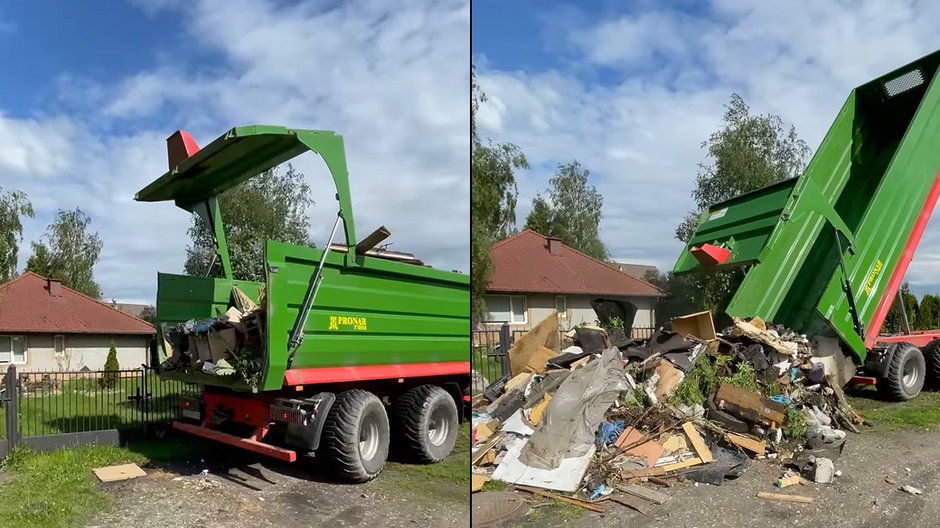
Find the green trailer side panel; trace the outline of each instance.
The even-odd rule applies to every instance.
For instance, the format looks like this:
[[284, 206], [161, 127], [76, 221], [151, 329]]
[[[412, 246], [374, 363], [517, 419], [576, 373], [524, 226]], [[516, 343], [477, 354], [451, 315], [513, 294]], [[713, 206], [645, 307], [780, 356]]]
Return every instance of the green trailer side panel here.
[[[163, 348], [163, 329], [194, 319], [204, 319], [218, 316], [224, 313], [232, 303], [232, 289], [234, 285], [254, 301], [258, 300], [259, 289], [264, 286], [259, 283], [244, 281], [234, 281], [221, 278], [216, 279], [172, 274], [158, 273], [158, 285], [156, 311], [157, 329], [157, 345], [161, 356], [167, 352]], [[187, 374], [161, 373], [163, 377], [180, 379], [190, 382], [224, 386], [234, 386], [247, 389], [239, 378], [221, 378], [217, 376], [206, 376]]]
[[[836, 335], [861, 362], [866, 354], [864, 336], [856, 332], [845, 292], [835, 233], [840, 233], [847, 276], [857, 305], [860, 321], [867, 329], [883, 296], [937, 176], [940, 159], [940, 83], [935, 80], [940, 54], [936, 52], [853, 90], [803, 175], [793, 183], [784, 182], [711, 207], [674, 267], [677, 274], [701, 267], [687, 251], [701, 242], [725, 246], [732, 252], [728, 265], [751, 265], [727, 309], [729, 315], [740, 317], [757, 316], [807, 333]], [[779, 200], [788, 184], [793, 188], [783, 203]], [[772, 228], [769, 219], [776, 218]]]
[[[320, 287], [304, 329], [305, 338], [292, 363], [292, 369], [466, 361], [470, 343], [470, 312], [469, 276], [369, 257], [359, 257], [362, 266], [344, 267], [344, 254], [331, 253], [327, 257]], [[269, 241], [266, 246], [268, 299], [267, 311], [269, 335], [268, 364], [263, 382], [264, 390], [281, 389], [287, 366], [288, 338], [309, 281], [322, 254], [321, 250]]]
[[[881, 136], [883, 150], [877, 153], [870, 149], [871, 157], [862, 164], [862, 170], [884, 170], [884, 174], [856, 230], [855, 254], [846, 254], [846, 270], [852, 285], [857, 307], [866, 325], [870, 325], [877, 306], [881, 300], [892, 272], [898, 264], [902, 252], [909, 239], [919, 213], [937, 178], [940, 165], [940, 83], [932, 71], [924, 85], [930, 84], [918, 105], [912, 96], [906, 106], [877, 117], [871, 125]], [[831, 322], [840, 336], [852, 333], [852, 323], [848, 315], [848, 301], [836, 275], [830, 281], [817, 307], [822, 316]], [[905, 127], [903, 121], [906, 117], [911, 124]]]

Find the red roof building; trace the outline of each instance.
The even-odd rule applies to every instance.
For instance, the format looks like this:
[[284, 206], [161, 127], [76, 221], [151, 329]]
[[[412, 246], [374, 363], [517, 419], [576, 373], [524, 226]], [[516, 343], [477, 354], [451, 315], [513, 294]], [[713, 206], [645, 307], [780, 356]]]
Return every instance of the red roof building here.
[[487, 320], [496, 323], [507, 322], [517, 326], [532, 326], [555, 311], [567, 326], [596, 322], [597, 316], [593, 304], [601, 300], [619, 303], [624, 312], [621, 318], [626, 320], [632, 317], [634, 328], [652, 328], [655, 324], [655, 304], [665, 293], [654, 286], [564, 245], [560, 239], [544, 236], [531, 230], [525, 230], [493, 245], [490, 250], [493, 272], [487, 287]]
[[86, 367], [91, 370], [101, 370], [112, 342], [118, 353], [120, 368], [137, 368], [146, 361], [148, 343], [155, 333], [155, 328], [146, 322], [126, 314], [110, 306], [63, 286], [60, 281], [46, 278], [31, 272], [26, 272], [18, 277], [0, 286], [0, 366], [12, 364], [28, 370], [78, 370]]

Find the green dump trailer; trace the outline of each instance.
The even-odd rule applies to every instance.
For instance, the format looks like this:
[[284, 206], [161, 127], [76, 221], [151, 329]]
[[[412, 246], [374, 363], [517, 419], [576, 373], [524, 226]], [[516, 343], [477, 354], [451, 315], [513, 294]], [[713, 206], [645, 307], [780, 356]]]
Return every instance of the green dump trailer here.
[[[470, 302], [469, 276], [393, 259], [374, 247], [390, 234], [383, 227], [359, 241], [355, 229], [342, 136], [332, 132], [267, 126], [233, 128], [201, 150], [187, 133], [179, 131], [168, 138], [169, 171], [135, 195], [138, 202], [173, 201], [180, 209], [201, 215], [214, 232], [216, 255], [205, 277], [158, 273], [156, 311], [158, 333], [155, 357], [160, 376], [199, 385], [199, 397], [182, 400], [184, 418], [172, 424], [175, 429], [291, 462], [308, 454], [348, 481], [372, 480], [383, 469], [390, 446], [421, 463], [442, 461], [453, 449], [469, 385]], [[268, 240], [264, 248], [265, 283], [243, 281], [233, 275], [218, 196], [227, 189], [310, 150], [321, 157], [334, 180], [339, 211], [328, 242], [320, 249]], [[254, 384], [242, 375], [221, 376], [194, 369], [170, 368], [169, 334], [188, 322], [219, 317], [237, 302], [235, 288], [259, 306], [260, 347]], [[333, 243], [341, 224], [345, 244]]]
[[803, 175], [712, 206], [700, 217], [698, 227], [674, 267], [676, 275], [704, 268], [746, 267], [746, 274], [727, 307], [727, 314], [736, 318], [759, 317], [813, 336], [831, 337], [859, 370], [856, 381], [874, 383], [891, 399], [909, 399], [921, 390], [927, 377], [940, 381], [940, 332], [909, 332], [905, 321], [903, 335], [884, 336], [880, 331], [940, 193], [940, 83], [937, 79], [940, 52], [933, 53], [853, 89]]

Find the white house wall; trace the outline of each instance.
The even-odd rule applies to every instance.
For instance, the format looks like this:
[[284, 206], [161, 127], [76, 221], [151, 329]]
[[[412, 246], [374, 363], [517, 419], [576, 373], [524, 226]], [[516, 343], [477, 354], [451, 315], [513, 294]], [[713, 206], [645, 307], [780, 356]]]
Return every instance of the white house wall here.
[[[16, 364], [18, 370], [46, 370], [50, 371], [71, 370], [81, 370], [84, 366], [91, 370], [102, 370], [106, 361], [112, 339], [115, 345], [120, 369], [138, 369], [147, 359], [147, 346], [150, 336], [120, 336], [96, 335], [65, 335], [66, 355], [57, 360], [54, 351], [54, 336], [50, 334], [30, 334], [26, 337], [27, 345], [26, 364]], [[0, 370], [4, 370], [7, 365], [2, 364]]]

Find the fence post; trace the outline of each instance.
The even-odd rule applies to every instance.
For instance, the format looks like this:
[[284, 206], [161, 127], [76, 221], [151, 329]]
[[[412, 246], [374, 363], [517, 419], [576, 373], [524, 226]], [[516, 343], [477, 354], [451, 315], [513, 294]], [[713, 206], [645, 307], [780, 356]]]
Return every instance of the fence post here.
[[18, 426], [17, 422], [18, 416], [17, 408], [18, 400], [18, 386], [15, 365], [10, 365], [5, 373], [4, 386], [6, 390], [5, 398], [6, 404], [5, 408], [6, 432], [8, 452], [12, 451], [18, 442]]
[[508, 323], [503, 323], [500, 329], [500, 352], [502, 372], [500, 377], [504, 377], [510, 374], [510, 368], [508, 354], [509, 352], [511, 336], [510, 327]]

